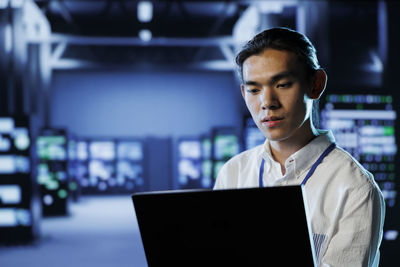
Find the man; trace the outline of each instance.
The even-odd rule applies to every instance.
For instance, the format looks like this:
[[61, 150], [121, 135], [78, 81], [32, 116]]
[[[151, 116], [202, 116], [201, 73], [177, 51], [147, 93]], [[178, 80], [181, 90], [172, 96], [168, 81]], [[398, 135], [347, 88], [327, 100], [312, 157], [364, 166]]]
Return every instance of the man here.
[[311, 115], [318, 112], [315, 107], [326, 86], [327, 76], [324, 70], [320, 68], [313, 45], [304, 35], [286, 28], [273, 28], [260, 33], [247, 43], [236, 57], [240, 77], [242, 81], [241, 88], [242, 95], [254, 121], [266, 138], [265, 143], [242, 153], [234, 157], [224, 165], [219, 174], [214, 189], [266, 186], [299, 185], [304, 183], [318, 266], [354, 267], [359, 266], [377, 266], [379, 261], [379, 246], [381, 242], [385, 208], [383, 197], [371, 174], [366, 170], [350, 155], [342, 149], [336, 146], [332, 132], [315, 129]]

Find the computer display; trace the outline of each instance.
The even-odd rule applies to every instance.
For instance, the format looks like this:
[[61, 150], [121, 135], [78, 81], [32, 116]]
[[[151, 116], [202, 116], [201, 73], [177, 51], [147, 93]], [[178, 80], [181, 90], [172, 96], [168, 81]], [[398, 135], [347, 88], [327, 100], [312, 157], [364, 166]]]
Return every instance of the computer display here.
[[212, 154], [213, 170], [212, 172], [213, 176], [213, 185], [217, 177], [219, 172], [222, 167], [229, 159], [237, 154], [241, 151], [239, 139], [238, 135], [236, 134], [236, 130], [232, 128], [214, 128], [213, 131], [213, 138], [212, 136], [213, 146]]
[[128, 193], [136, 192], [144, 190], [144, 143], [140, 140], [118, 140], [117, 143], [117, 187], [120, 192], [130, 192]]
[[116, 152], [115, 143], [114, 141], [93, 141], [89, 143], [89, 148], [90, 158], [93, 159], [98, 159], [107, 161], [111, 161], [115, 160], [116, 156]]
[[[389, 95], [361, 94], [330, 94], [325, 97], [324, 105], [321, 110], [321, 127], [332, 130], [338, 145], [342, 147], [354, 157], [369, 171], [373, 174], [376, 181], [380, 187], [386, 201], [387, 209], [385, 227], [390, 230], [390, 223], [394, 221], [392, 209], [397, 205], [396, 200], [398, 184], [396, 177], [396, 160], [397, 148], [395, 126], [397, 115], [393, 102], [393, 97]], [[385, 235], [385, 239], [389, 235]]]
[[82, 188], [82, 192], [85, 194], [107, 194], [117, 184], [116, 177], [116, 168], [115, 164], [116, 158], [116, 148], [115, 141], [111, 139], [106, 139], [96, 140], [81, 140], [77, 142], [77, 159], [78, 157], [77, 170], [78, 175]]
[[178, 176], [179, 186], [181, 189], [198, 188], [202, 188], [202, 144], [200, 138], [181, 138], [178, 142]]
[[97, 159], [93, 159], [89, 161], [89, 169], [88, 167], [89, 175], [89, 185], [92, 187], [96, 187], [101, 191], [105, 191], [110, 186], [111, 186], [115, 185], [116, 181], [115, 176], [115, 166], [113, 161], [106, 161]]
[[125, 159], [135, 161], [139, 161], [143, 160], [143, 146], [142, 142], [138, 141], [119, 141], [117, 145], [117, 157], [120, 159]]
[[238, 138], [236, 135], [232, 134], [219, 134], [214, 137], [214, 158], [217, 160], [226, 160], [239, 153], [239, 143]]
[[79, 161], [84, 161], [88, 160], [89, 157], [88, 142], [81, 140], [80, 140], [76, 142], [76, 156]]
[[81, 141], [77, 142], [77, 156], [78, 160], [77, 167], [77, 172], [80, 179], [83, 194], [104, 194], [131, 193], [144, 190], [144, 186], [145, 182], [144, 177], [144, 145], [142, 141], [138, 139], [115, 140], [109, 139], [93, 139], [86, 142]]
[[47, 160], [67, 160], [67, 140], [66, 136], [60, 135], [56, 136], [39, 136], [37, 140], [37, 152], [40, 159]]

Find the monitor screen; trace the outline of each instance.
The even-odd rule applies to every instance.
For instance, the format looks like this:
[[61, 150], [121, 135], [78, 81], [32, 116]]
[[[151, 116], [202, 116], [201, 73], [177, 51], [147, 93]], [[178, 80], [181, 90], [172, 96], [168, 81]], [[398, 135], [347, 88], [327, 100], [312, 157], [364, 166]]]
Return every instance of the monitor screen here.
[[85, 141], [78, 141], [76, 144], [76, 151], [77, 155], [76, 155], [78, 160], [80, 161], [84, 161], [88, 160], [89, 156], [88, 155], [88, 143]]
[[118, 160], [117, 165], [117, 179], [116, 177], [117, 184], [115, 184], [119, 187], [122, 187], [128, 190], [131, 190], [135, 188], [135, 187], [142, 186], [144, 182], [143, 175], [143, 168], [142, 164], [133, 161], [127, 160]]
[[59, 161], [67, 160], [67, 141], [66, 136], [58, 135], [54, 135], [52, 136], [39, 136], [37, 139], [37, 153], [39, 157], [39, 159], [44, 160], [61, 160]]
[[238, 138], [236, 135], [224, 134], [219, 134], [214, 137], [214, 158], [217, 160], [227, 160], [235, 155], [239, 153], [239, 143]]
[[112, 141], [91, 141], [89, 144], [89, 148], [90, 158], [92, 159], [111, 160], [115, 160], [116, 155], [115, 154], [115, 143]]
[[139, 161], [143, 160], [143, 146], [141, 142], [139, 141], [119, 141], [117, 144], [117, 155], [118, 159], [125, 159], [135, 161]]
[[92, 186], [96, 185], [98, 181], [104, 180], [102, 181], [108, 180], [114, 177], [115, 171], [114, 162], [99, 160], [94, 159], [89, 161], [89, 180], [93, 182]]
[[196, 159], [200, 159], [202, 154], [202, 149], [200, 140], [181, 140], [179, 143], [179, 158]]

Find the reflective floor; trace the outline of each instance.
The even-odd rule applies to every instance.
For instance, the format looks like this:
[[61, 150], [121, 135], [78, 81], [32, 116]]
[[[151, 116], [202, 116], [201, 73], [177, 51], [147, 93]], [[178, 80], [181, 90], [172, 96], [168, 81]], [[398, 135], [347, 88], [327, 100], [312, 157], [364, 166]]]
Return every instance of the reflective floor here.
[[8, 266], [23, 267], [27, 266], [36, 267], [61, 267], [82, 266], [89, 267], [93, 266], [100, 267], [112, 266], [127, 267], [138, 267], [147, 266], [133, 207], [130, 196], [106, 196], [104, 197], [82, 197], [78, 203], [71, 203], [70, 210], [70, 216], [64, 217], [47, 218], [43, 219], [41, 224], [42, 236], [38, 241], [30, 245], [8, 247], [0, 246], [0, 266], [4, 267]]

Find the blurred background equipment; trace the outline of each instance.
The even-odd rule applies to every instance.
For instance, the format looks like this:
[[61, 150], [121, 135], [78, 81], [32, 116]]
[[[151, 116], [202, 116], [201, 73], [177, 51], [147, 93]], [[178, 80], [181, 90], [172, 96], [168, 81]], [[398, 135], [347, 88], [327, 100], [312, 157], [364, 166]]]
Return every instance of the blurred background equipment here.
[[[53, 266], [57, 259], [57, 266], [116, 266], [145, 266], [145, 260], [129, 196], [133, 192], [177, 189], [212, 188], [220, 169], [232, 156], [263, 143], [265, 139], [254, 123], [242, 99], [234, 61], [236, 52], [244, 42], [263, 29], [280, 26], [295, 29], [307, 35], [317, 48], [319, 61], [329, 76], [327, 91], [320, 101], [320, 125], [333, 131], [339, 144], [361, 162], [374, 176], [384, 195], [387, 206], [380, 266], [397, 266], [400, 226], [398, 132], [399, 96], [397, 68], [400, 56], [398, 31], [400, 4], [394, 1], [315, 1], [301, 0], [225, 1], [51, 0], [0, 0], [0, 266]], [[43, 257], [44, 252], [54, 258]]]
[[31, 140], [29, 132], [29, 122], [27, 117], [6, 117], [0, 116], [0, 235], [2, 241], [11, 242], [25, 242], [31, 240], [39, 234], [40, 207], [38, 199], [37, 187], [33, 180], [31, 169], [32, 164], [31, 159]]
[[37, 139], [36, 149], [39, 162], [37, 168], [37, 182], [40, 186], [43, 215], [68, 215], [68, 200], [70, 179], [68, 173], [68, 142], [66, 130], [56, 129], [43, 129], [40, 136]]

